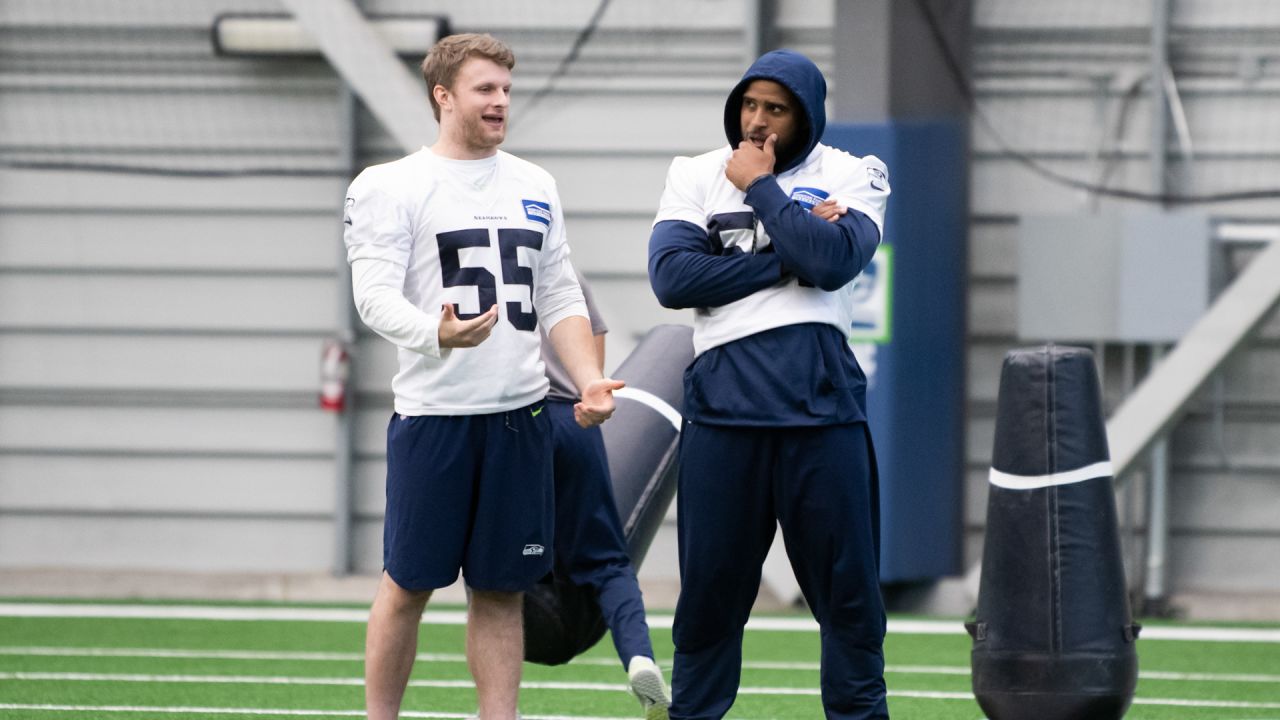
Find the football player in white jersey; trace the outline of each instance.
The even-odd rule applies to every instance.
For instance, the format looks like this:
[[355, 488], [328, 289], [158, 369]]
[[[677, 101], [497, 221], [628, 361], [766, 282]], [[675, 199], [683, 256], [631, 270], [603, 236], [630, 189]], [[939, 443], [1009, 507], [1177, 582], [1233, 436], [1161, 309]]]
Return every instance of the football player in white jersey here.
[[513, 56], [508, 46], [485, 34], [448, 36], [432, 48], [421, 65], [440, 130], [436, 144], [393, 162], [368, 168], [351, 183], [345, 205], [346, 241], [357, 308], [366, 325], [398, 346], [399, 370], [392, 382], [396, 405], [388, 430], [384, 571], [370, 614], [366, 650], [366, 704], [370, 720], [397, 718], [415, 655], [420, 619], [432, 590], [452, 584], [461, 570], [469, 591], [466, 652], [482, 720], [514, 720], [523, 657], [521, 593], [549, 571], [552, 558], [552, 486], [550, 426], [543, 412], [548, 383], [540, 357], [540, 325], [546, 325], [551, 342], [581, 395], [574, 417], [584, 427], [601, 423], [614, 412], [612, 392], [623, 384], [602, 377], [581, 291], [569, 260], [561, 204], [553, 178], [539, 167], [499, 150], [507, 129]]
[[760, 584], [762, 565], [779, 523], [795, 575], [821, 629], [821, 691], [826, 718], [867, 720], [888, 717], [883, 670], [884, 610], [878, 584], [878, 482], [865, 412], [866, 379], [849, 346], [854, 282], [880, 243], [889, 188], [886, 166], [874, 156], [857, 157], [819, 143], [825, 126], [825, 79], [808, 57], [786, 50], [768, 53], [755, 62], [728, 96], [723, 120], [729, 144], [700, 156], [673, 160], [650, 240], [649, 273], [654, 292], [665, 307], [694, 309], [695, 359], [685, 374], [684, 413], [677, 497], [681, 587], [673, 628], [672, 719], [723, 718], [735, 700], [740, 676], [742, 633]]

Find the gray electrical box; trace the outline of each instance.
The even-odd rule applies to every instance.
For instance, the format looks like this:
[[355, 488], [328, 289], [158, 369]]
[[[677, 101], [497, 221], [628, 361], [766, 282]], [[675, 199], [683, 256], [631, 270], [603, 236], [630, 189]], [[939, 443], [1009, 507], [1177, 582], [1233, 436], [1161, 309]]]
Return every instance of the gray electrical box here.
[[1150, 212], [1107, 215], [1024, 215], [1019, 228], [1018, 333], [1021, 339], [1085, 342], [1105, 341], [1139, 343], [1176, 342], [1203, 315], [1210, 301], [1211, 228], [1207, 214]]

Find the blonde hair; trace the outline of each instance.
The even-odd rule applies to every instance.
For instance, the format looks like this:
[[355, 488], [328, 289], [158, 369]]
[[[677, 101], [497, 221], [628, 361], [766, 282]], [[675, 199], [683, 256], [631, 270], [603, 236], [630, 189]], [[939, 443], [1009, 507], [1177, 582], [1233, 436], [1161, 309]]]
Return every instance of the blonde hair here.
[[468, 58], [477, 57], [488, 59], [511, 70], [515, 64], [515, 57], [509, 46], [488, 34], [467, 33], [448, 36], [442, 39], [431, 48], [421, 64], [422, 73], [427, 86], [429, 100], [436, 120], [440, 121], [440, 108], [434, 96], [434, 86], [439, 85], [451, 90], [459, 69]]

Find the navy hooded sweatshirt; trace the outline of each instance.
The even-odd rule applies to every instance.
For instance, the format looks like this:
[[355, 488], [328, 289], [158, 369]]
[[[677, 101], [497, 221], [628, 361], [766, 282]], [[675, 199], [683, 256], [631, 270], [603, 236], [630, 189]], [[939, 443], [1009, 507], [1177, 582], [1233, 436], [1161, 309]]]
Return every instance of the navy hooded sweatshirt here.
[[[741, 105], [746, 88], [756, 79], [774, 80], [788, 90], [801, 111], [797, 129], [801, 142], [779, 147], [774, 173], [757, 179], [747, 190], [745, 202], [763, 226], [773, 240], [771, 246], [762, 252], [729, 251], [716, 241], [716, 228], [701, 227], [685, 220], [662, 220], [654, 226], [649, 249], [649, 276], [656, 295], [663, 306], [675, 308], [710, 308], [729, 304], [766, 288], [794, 280], [830, 292], [848, 284], [869, 262], [880, 239], [879, 228], [868, 216], [852, 208], [834, 224], [809, 214], [809, 207], [786, 194], [775, 178], [803, 164], [817, 146], [825, 127], [826, 82], [816, 65], [799, 53], [784, 50], [767, 53], [754, 63], [727, 97], [723, 122], [731, 148], [742, 142]], [[865, 377], [847, 342], [847, 333], [827, 323], [805, 322], [763, 330], [710, 348], [698, 355], [685, 374], [684, 414], [686, 419], [705, 424], [754, 427], [824, 425], [865, 421]]]

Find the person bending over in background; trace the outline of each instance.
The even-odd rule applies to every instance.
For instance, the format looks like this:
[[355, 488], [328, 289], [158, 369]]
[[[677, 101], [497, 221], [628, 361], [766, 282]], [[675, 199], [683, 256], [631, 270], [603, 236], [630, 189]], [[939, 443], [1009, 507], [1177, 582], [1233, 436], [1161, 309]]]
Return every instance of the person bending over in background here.
[[[550, 384], [546, 406], [551, 421], [554, 452], [555, 512], [555, 574], [593, 591], [635, 695], [640, 701], [647, 720], [666, 720], [670, 698], [659, 668], [655, 663], [641, 592], [627, 551], [623, 530], [617, 511], [602, 433], [598, 427], [581, 428], [574, 420], [573, 406], [580, 400], [568, 374], [555, 355], [549, 341], [544, 336], [543, 359]], [[606, 325], [583, 278], [579, 276], [595, 340], [597, 366], [603, 373]]]

